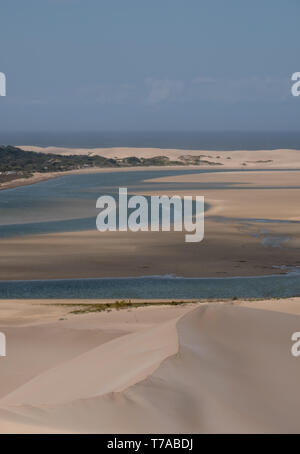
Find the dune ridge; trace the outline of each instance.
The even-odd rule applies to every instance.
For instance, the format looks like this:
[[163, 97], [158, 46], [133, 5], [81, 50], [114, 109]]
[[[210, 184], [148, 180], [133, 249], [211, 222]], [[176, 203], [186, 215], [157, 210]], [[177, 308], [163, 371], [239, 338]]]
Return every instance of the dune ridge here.
[[[255, 168], [300, 168], [300, 159], [299, 150], [291, 149], [253, 150], [221, 150], [199, 150], [177, 149], [171, 149], [136, 147], [88, 148], [76, 148], [58, 147], [52, 146], [46, 147], [19, 145], [24, 151], [32, 151], [40, 153], [51, 153], [63, 155], [79, 155], [102, 156], [106, 158], [121, 159], [121, 158], [136, 157], [151, 158], [159, 156], [164, 156], [172, 160], [191, 157], [200, 156], [202, 160], [221, 164], [224, 168], [242, 168], [246, 167]], [[205, 162], [200, 167], [210, 167]]]
[[[178, 348], [177, 334], [175, 326], [177, 319], [147, 329], [116, 338], [90, 350], [39, 375], [0, 400], [0, 406], [25, 404], [36, 405], [54, 405], [78, 399], [84, 399], [102, 395], [112, 392], [119, 392], [140, 381], [153, 372], [166, 357], [176, 352]], [[72, 381], [75, 376], [77, 381]]]
[[[93, 349], [60, 367], [46, 372], [0, 400], [0, 428], [13, 431], [37, 432], [128, 433], [292, 433], [299, 431], [298, 410], [300, 406], [298, 387], [300, 376], [300, 360], [291, 356], [291, 334], [300, 328], [299, 299], [289, 302], [287, 314], [284, 308], [285, 301], [273, 302], [278, 310], [265, 309], [265, 303], [251, 307], [251, 303], [240, 304], [218, 303], [203, 304], [177, 318], [145, 332], [139, 332], [109, 342], [101, 347]], [[108, 352], [117, 356], [113, 359], [119, 367], [111, 367], [108, 362], [105, 378], [100, 372], [102, 360]], [[166, 339], [164, 345], [160, 345], [162, 338]], [[174, 340], [178, 332], [178, 345]], [[293, 303], [296, 313], [291, 313]]]

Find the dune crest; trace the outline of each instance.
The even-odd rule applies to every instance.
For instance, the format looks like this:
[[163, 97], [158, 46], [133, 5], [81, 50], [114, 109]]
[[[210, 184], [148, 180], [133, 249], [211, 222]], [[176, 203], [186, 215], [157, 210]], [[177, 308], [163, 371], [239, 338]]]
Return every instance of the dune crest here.
[[154, 371], [165, 358], [175, 353], [178, 349], [177, 331], [175, 327], [177, 318], [154, 327], [119, 337], [103, 344], [37, 376], [0, 400], [0, 406], [23, 405], [51, 405], [60, 404], [76, 400], [99, 396], [113, 392], [119, 392], [143, 379]]
[[[179, 319], [164, 323], [153, 329], [120, 338], [88, 352], [60, 367], [49, 371], [26, 384], [0, 401], [0, 420], [9, 411], [6, 421], [16, 419], [16, 431], [24, 423], [24, 431], [48, 432], [50, 427], [64, 432], [120, 433], [291, 433], [299, 431], [298, 411], [300, 407], [298, 388], [300, 376], [300, 360], [291, 356], [291, 334], [300, 328], [300, 316], [290, 313], [262, 309], [256, 302], [254, 308], [233, 304], [208, 303], [197, 307]], [[179, 349], [174, 341], [175, 325], [178, 333]], [[295, 312], [299, 314], [299, 302], [295, 301]], [[106, 358], [107, 370], [103, 371], [103, 359]], [[109, 361], [111, 355], [115, 355], [114, 360]]]

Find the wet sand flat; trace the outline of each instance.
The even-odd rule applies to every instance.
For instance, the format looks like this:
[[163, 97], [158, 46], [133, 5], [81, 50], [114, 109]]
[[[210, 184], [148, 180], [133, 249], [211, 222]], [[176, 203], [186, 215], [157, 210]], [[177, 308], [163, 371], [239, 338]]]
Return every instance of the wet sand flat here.
[[[299, 173], [295, 171], [277, 172], [273, 171], [259, 172], [238, 172], [185, 175], [151, 179], [154, 185], [152, 191], [146, 191], [150, 195], [157, 194], [204, 195], [209, 207], [205, 219], [205, 239], [199, 243], [185, 243], [183, 232], [111, 232], [101, 233], [96, 230], [27, 236], [4, 239], [0, 239], [1, 254], [0, 261], [0, 280], [105, 277], [117, 277], [173, 274], [186, 277], [245, 276], [271, 274], [281, 272], [278, 267], [285, 265], [292, 266], [299, 265], [300, 234], [298, 224], [278, 221], [298, 221], [300, 217], [299, 199], [300, 201]], [[163, 190], [163, 184], [184, 183], [202, 184], [201, 189]], [[203, 188], [204, 184], [228, 184], [225, 189]], [[266, 223], [256, 222], [257, 219], [265, 219], [272, 222]], [[159, 192], [155, 189], [157, 184], [161, 188]]]

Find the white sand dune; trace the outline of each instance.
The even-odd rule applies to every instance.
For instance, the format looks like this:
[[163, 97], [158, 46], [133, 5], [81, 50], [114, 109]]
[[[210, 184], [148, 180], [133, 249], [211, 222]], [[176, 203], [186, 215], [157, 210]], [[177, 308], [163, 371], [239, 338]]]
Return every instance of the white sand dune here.
[[114, 339], [84, 353], [75, 358], [45, 372], [6, 396], [0, 401], [0, 405], [52, 405], [73, 401], [77, 399], [85, 399], [102, 395], [112, 392], [119, 392], [143, 379], [153, 372], [164, 359], [177, 351], [176, 319], [158, 326]]
[[0, 400], [0, 430], [8, 432], [54, 432], [141, 433], [245, 433], [300, 432], [299, 414], [300, 404], [298, 389], [300, 374], [300, 359], [291, 355], [291, 336], [294, 331], [300, 331], [299, 300], [289, 301], [287, 312], [284, 308], [285, 302], [273, 302], [277, 310], [264, 310], [267, 303], [262, 303], [261, 310], [259, 303], [231, 304], [210, 303], [199, 306], [185, 315], [177, 321], [178, 351], [175, 327], [176, 319], [162, 323], [155, 327], [139, 331], [108, 342], [39, 375]]
[[285, 149], [263, 150], [232, 150], [228, 151], [224, 150], [220, 151], [208, 150], [192, 150], [172, 149], [132, 147], [96, 148], [76, 148], [56, 147], [52, 146], [48, 147], [30, 146], [19, 145], [24, 151], [32, 151], [40, 153], [53, 153], [63, 155], [87, 155], [94, 156], [99, 155], [108, 158], [122, 158], [135, 156], [139, 157], [150, 158], [157, 156], [165, 156], [172, 160], [180, 159], [183, 156], [197, 156], [201, 155], [203, 159], [208, 162], [216, 162], [228, 168], [244, 168], [245, 166], [251, 168], [300, 168], [300, 161], [299, 150]]

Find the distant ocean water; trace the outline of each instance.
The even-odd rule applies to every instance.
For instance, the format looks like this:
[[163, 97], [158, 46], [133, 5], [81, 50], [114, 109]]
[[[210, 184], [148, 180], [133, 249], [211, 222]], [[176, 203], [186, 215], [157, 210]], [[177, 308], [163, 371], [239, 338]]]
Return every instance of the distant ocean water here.
[[251, 150], [284, 148], [295, 149], [300, 149], [300, 132], [206, 132], [153, 132], [150, 131], [146, 132], [60, 132], [54, 133], [46, 132], [32, 132], [0, 133], [0, 144], [48, 146], [77, 147], [87, 148], [106, 147], [144, 147], [211, 150], [241, 150], [246, 149]]

